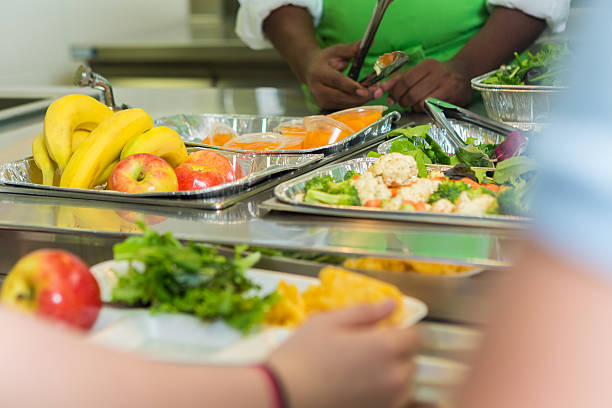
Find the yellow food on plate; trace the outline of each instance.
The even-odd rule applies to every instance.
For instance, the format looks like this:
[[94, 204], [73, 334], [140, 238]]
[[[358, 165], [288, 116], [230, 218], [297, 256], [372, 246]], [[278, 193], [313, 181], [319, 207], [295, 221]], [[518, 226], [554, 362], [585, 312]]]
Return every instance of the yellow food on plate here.
[[320, 312], [344, 308], [361, 304], [378, 304], [390, 299], [396, 301], [396, 308], [393, 314], [383, 322], [389, 324], [400, 324], [404, 316], [404, 312], [402, 295], [398, 288], [390, 284], [337, 267], [327, 267], [322, 269], [319, 275], [320, 284], [309, 286], [301, 295], [295, 286], [281, 282], [278, 287], [278, 293], [283, 299], [273, 306], [266, 318], [266, 323], [274, 325], [287, 326], [296, 326], [304, 322], [310, 315]]
[[459, 265], [434, 263], [415, 261], [391, 259], [364, 257], [362, 258], [352, 258], [345, 261], [344, 266], [349, 268], [360, 269], [370, 271], [384, 271], [417, 273], [431, 275], [444, 275], [459, 274], [472, 271], [474, 267]]

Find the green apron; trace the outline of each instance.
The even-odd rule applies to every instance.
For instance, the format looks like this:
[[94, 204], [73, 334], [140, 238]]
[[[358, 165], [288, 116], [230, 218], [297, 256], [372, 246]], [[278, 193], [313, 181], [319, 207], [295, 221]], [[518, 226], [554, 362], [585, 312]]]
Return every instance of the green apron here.
[[[486, 0], [395, 0], [388, 8], [360, 74], [361, 79], [373, 70], [374, 61], [384, 53], [395, 51], [404, 51], [413, 59], [408, 67], [415, 65], [426, 57], [442, 61], [449, 60], [477, 33], [487, 20]], [[326, 47], [337, 44], [350, 43], [361, 40], [371, 17], [376, 1], [372, 0], [324, 0], [322, 17], [317, 29], [317, 38], [320, 45]], [[386, 96], [372, 103], [386, 105]]]

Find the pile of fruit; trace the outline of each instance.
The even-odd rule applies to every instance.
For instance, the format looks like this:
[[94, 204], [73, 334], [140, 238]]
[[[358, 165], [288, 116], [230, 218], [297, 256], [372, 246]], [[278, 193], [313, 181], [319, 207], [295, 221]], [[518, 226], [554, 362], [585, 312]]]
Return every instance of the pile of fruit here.
[[320, 115], [307, 117], [302, 120], [295, 120], [282, 123], [271, 132], [252, 133], [239, 135], [231, 128], [223, 124], [218, 124], [212, 128], [202, 141], [203, 144], [250, 151], [286, 151], [317, 148], [333, 144], [339, 142], [371, 125], [380, 119], [386, 107], [382, 106], [365, 106], [345, 110], [325, 116]]
[[84, 95], [76, 94], [62, 97], [50, 105], [44, 118], [44, 132], [36, 137], [32, 146], [34, 161], [41, 171], [43, 185], [68, 188], [87, 189], [102, 188], [129, 193], [160, 192], [203, 189], [216, 185], [233, 181], [243, 176], [240, 168], [235, 166], [223, 155], [204, 150], [188, 155], [184, 142], [174, 130], [164, 126], [154, 127], [153, 119], [143, 110], [136, 108], [115, 112], [94, 98]]

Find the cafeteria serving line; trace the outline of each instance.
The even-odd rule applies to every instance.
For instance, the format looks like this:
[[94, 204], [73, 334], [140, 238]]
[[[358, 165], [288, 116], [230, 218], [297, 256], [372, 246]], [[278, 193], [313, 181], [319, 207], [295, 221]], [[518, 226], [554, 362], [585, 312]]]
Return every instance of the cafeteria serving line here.
[[[11, 335], [1, 339], [1, 406], [193, 405], [205, 402], [214, 406], [359, 406], [462, 407], [466, 400], [486, 402], [489, 393], [474, 391], [474, 384], [491, 382], [496, 360], [512, 371], [508, 358], [528, 355], [535, 343], [518, 341], [522, 351], [500, 350], [500, 332], [522, 325], [499, 318], [511, 296], [529, 301], [553, 268], [563, 271], [550, 293], [574, 283], [580, 298], [590, 291], [592, 275], [576, 277], [571, 256], [584, 256], [580, 244], [555, 258], [562, 246], [549, 231], [566, 228], [555, 211], [541, 213], [542, 201], [551, 209], [561, 205], [537, 181], [568, 170], [541, 158], [542, 142], [557, 132], [560, 152], [567, 140], [554, 117], [571, 91], [566, 67], [594, 56], [574, 46], [590, 20], [599, 25], [594, 7], [552, 0], [535, 5], [527, 2], [476, 1], [437, 13], [429, 4], [411, 8], [407, 2], [361, 1], [353, 7], [324, 1], [183, 1], [171, 6], [156, 1], [145, 23], [111, 33], [103, 30], [114, 17], [119, 22], [143, 5], [132, 3], [120, 17], [112, 12], [120, 6], [110, 2], [89, 25], [71, 22], [72, 0], [64, 0], [59, 10], [8, 6], [15, 16], [46, 24], [53, 14], [66, 25], [63, 36], [51, 30], [47, 42], [61, 43], [45, 72], [9, 63], [0, 74], [0, 285], [0, 328]], [[62, 361], [68, 369], [54, 379], [39, 379], [42, 391], [19, 402], [26, 366], [56, 367]], [[474, 57], [471, 70], [458, 76], [443, 70], [459, 66], [445, 61], [459, 55]], [[461, 41], [449, 41], [457, 32], [434, 26], [444, 18], [460, 22]], [[412, 47], [412, 36], [428, 31], [422, 47]], [[78, 391], [66, 394], [56, 382], [69, 380]], [[420, 23], [407, 32], [398, 28], [407, 17]], [[8, 351], [18, 343], [29, 353], [15, 357]], [[482, 42], [493, 44], [493, 38], [507, 44], [485, 51]], [[513, 313], [534, 305], [519, 302]], [[569, 305], [549, 299], [550, 308]], [[468, 394], [457, 394], [468, 380]], [[431, 46], [444, 36], [445, 47]], [[584, 89], [594, 89], [583, 75]], [[533, 329], [534, 340], [546, 334]], [[520, 36], [499, 35], [519, 30]]]

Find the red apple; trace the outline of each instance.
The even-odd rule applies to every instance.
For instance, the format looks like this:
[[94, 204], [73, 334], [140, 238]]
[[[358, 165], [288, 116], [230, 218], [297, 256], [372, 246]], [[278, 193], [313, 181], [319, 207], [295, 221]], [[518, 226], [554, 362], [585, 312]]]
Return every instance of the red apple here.
[[43, 249], [31, 253], [19, 260], [9, 273], [4, 282], [0, 294], [0, 299], [3, 303], [33, 314], [53, 319], [77, 328], [88, 329], [92, 327], [98, 316], [101, 306], [100, 292], [98, 284], [88, 267], [80, 258], [66, 251], [58, 250]]
[[146, 225], [149, 226], [156, 225], [168, 219], [166, 217], [149, 214], [143, 214], [139, 212], [134, 211], [120, 210], [116, 210], [117, 215], [124, 220], [134, 224], [138, 222], [142, 222]]
[[208, 150], [201, 150], [191, 154], [183, 164], [196, 164], [216, 170], [223, 178], [225, 182], [231, 182], [242, 176], [242, 172], [238, 166], [239, 173], [237, 173], [229, 159], [218, 153]]
[[178, 186], [181, 191], [206, 189], [226, 182], [224, 178], [216, 169], [211, 167], [193, 163], [185, 163], [175, 169], [176, 176], [178, 180]]
[[178, 191], [178, 182], [173, 168], [164, 160], [159, 157], [146, 153], [139, 153], [127, 157], [118, 163], [113, 170], [109, 178], [107, 189], [129, 193], [164, 192]]

